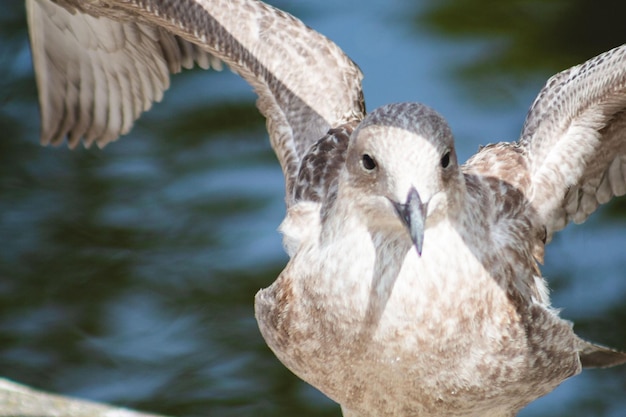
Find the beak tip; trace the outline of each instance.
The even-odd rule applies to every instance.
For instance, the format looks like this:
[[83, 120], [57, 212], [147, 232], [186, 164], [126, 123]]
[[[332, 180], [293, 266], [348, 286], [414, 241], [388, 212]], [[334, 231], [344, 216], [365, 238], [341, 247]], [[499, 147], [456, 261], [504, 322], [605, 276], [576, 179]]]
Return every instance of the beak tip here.
[[417, 240], [413, 242], [414, 244], [414, 246], [418, 255], [418, 257], [420, 257], [422, 256], [423, 248], [423, 242]]

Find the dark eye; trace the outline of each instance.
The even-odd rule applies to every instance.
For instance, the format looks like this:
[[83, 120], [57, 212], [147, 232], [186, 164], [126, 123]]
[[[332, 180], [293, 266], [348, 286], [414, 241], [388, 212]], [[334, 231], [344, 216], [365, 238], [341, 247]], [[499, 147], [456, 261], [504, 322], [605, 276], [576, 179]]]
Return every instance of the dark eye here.
[[450, 162], [450, 153], [449, 151], [445, 153], [441, 160], [441, 165], [444, 169], [448, 167]]
[[362, 164], [365, 169], [369, 171], [375, 169], [377, 165], [373, 158], [367, 154], [362, 155]]

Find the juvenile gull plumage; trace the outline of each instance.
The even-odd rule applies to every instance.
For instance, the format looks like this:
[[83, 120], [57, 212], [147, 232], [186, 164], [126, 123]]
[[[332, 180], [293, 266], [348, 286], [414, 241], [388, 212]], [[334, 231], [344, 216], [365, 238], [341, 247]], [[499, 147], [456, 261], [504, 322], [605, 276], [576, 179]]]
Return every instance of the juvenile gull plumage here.
[[572, 220], [580, 222], [611, 197], [626, 194], [626, 46], [619, 47], [552, 77], [531, 106], [519, 142], [487, 145], [462, 166], [457, 161], [452, 134], [444, 119], [423, 104], [405, 103], [386, 105], [365, 116], [359, 69], [334, 44], [289, 15], [255, 0], [95, 0], [87, 2], [72, 0], [27, 0], [33, 54], [42, 111], [42, 143], [58, 143], [67, 137], [70, 145], [98, 143], [101, 147], [129, 130], [137, 117], [167, 88], [170, 74], [196, 62], [206, 67], [220, 60], [244, 77], [259, 93], [258, 108], [266, 116], [270, 139], [285, 174], [288, 214], [281, 227], [291, 260], [274, 284], [256, 295], [256, 319], [269, 346], [288, 368], [341, 404], [345, 416], [510, 416], [586, 366], [609, 366], [625, 362], [625, 354], [580, 340], [550, 306], [547, 289], [537, 264], [550, 237]]

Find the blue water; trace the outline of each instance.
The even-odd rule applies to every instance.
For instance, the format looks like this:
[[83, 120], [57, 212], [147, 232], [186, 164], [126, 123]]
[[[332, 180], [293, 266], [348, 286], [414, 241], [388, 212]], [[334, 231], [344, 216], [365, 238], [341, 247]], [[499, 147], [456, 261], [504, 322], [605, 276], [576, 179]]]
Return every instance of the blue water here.
[[[256, 111], [250, 87], [227, 70], [220, 73], [193, 71], [176, 77], [163, 102], [143, 117], [130, 134], [104, 149], [41, 148], [38, 144], [39, 119], [22, 5], [15, 1], [0, 20], [0, 375], [47, 390], [173, 415], [266, 416], [340, 416], [337, 406], [288, 372], [265, 346], [253, 318], [253, 295], [272, 282], [287, 261], [276, 229], [284, 215], [282, 174], [267, 141], [263, 120]], [[422, 101], [446, 116], [455, 134], [460, 158], [467, 159], [482, 143], [516, 139], [528, 107], [548, 76], [626, 40], [624, 25], [610, 25], [623, 14], [614, 8], [589, 9], [589, 2], [551, 3], [513, 1], [499, 6], [481, 1], [427, 3], [392, 1], [282, 1], [274, 3], [302, 18], [306, 23], [335, 41], [362, 68], [368, 109], [393, 101]], [[547, 250], [544, 271], [553, 290], [553, 301], [587, 338], [626, 349], [626, 207], [622, 200], [578, 226], [571, 226], [557, 235]], [[626, 416], [626, 367], [616, 369], [586, 371], [524, 410], [520, 416]], [[606, 9], [604, 20], [595, 15]]]

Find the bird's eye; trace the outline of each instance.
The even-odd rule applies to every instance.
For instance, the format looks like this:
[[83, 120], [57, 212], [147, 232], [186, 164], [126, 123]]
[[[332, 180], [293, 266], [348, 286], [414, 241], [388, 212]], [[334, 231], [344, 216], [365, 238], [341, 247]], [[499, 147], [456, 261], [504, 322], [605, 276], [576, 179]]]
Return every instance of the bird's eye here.
[[450, 162], [450, 150], [443, 155], [443, 156], [441, 160], [441, 165], [444, 169], [448, 167]]
[[375, 161], [370, 155], [366, 154], [365, 153], [362, 157], [362, 164], [365, 169], [369, 171], [371, 171], [375, 169], [377, 165]]

